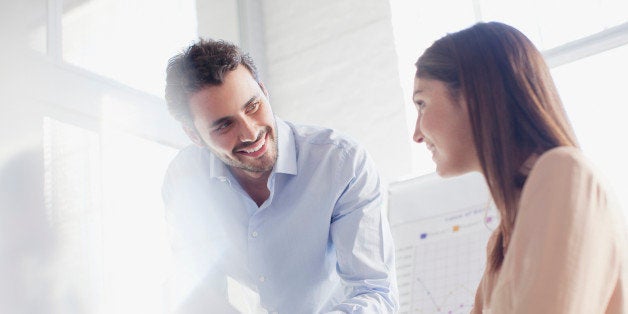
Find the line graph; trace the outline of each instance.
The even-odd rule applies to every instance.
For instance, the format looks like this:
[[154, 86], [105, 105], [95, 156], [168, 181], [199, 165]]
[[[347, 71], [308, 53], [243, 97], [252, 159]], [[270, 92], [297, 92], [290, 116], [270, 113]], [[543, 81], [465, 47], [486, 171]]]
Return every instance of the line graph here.
[[484, 203], [461, 210], [408, 222], [394, 226], [393, 235], [396, 240], [397, 272], [400, 296], [400, 313], [469, 313], [473, 305], [474, 295], [485, 265], [486, 244], [491, 233], [497, 226], [498, 220], [494, 210], [487, 210]]

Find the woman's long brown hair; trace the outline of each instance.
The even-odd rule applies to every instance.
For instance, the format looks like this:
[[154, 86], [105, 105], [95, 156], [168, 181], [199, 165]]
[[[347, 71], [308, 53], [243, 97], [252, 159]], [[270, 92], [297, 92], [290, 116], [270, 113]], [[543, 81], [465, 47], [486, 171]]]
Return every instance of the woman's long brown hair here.
[[439, 80], [446, 84], [451, 94], [466, 100], [475, 144], [483, 174], [501, 217], [497, 241], [491, 249], [489, 263], [491, 272], [500, 269], [509, 240], [514, 228], [520, 193], [528, 175], [520, 171], [524, 162], [533, 154], [539, 154], [558, 146], [577, 146], [575, 135], [566, 115], [547, 66], [541, 54], [527, 37], [513, 27], [497, 22], [475, 24], [469, 28], [448, 35], [434, 42], [417, 61], [417, 77]]

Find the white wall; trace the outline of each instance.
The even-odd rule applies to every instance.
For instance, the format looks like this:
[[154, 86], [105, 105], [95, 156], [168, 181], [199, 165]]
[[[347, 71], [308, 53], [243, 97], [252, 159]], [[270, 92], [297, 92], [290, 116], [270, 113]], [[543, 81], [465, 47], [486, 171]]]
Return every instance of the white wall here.
[[235, 44], [239, 44], [240, 40], [240, 30], [238, 20], [238, 6], [235, 0], [226, 1], [222, 0], [197, 0], [196, 5], [198, 20], [198, 32], [199, 36], [205, 36], [217, 39], [221, 39], [229, 41]]
[[269, 90], [271, 103], [276, 114], [284, 119], [299, 123], [329, 126], [345, 132], [365, 145], [377, 164], [384, 180], [389, 182], [405, 175], [411, 170], [410, 148], [411, 139], [407, 129], [402, 91], [397, 66], [397, 56], [395, 51], [389, 0], [355, 0], [289, 1], [269, 0], [262, 2], [267, 75], [265, 83]]

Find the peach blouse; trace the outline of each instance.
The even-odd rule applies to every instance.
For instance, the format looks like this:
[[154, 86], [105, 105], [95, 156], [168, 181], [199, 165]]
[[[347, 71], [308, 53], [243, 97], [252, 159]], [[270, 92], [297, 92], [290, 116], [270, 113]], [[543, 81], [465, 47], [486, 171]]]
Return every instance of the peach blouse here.
[[[541, 155], [533, 165], [522, 191], [515, 227], [500, 270], [494, 274], [485, 271], [476, 293], [475, 305], [471, 313], [628, 313], [627, 241], [625, 222], [620, 209], [600, 175], [578, 149], [570, 147], [558, 147], [550, 150]], [[489, 242], [488, 248], [492, 248], [495, 238], [495, 232]]]

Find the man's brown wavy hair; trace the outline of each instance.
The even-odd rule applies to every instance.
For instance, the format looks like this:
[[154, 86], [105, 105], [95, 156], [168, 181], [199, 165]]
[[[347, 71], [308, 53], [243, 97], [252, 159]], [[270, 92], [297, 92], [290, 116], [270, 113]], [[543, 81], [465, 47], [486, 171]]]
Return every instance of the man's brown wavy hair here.
[[167, 75], [166, 79], [165, 96], [169, 111], [177, 120], [183, 123], [190, 123], [192, 119], [189, 109], [189, 100], [191, 95], [208, 86], [221, 85], [227, 72], [235, 70], [240, 64], [248, 69], [254, 79], [260, 84], [257, 69], [251, 57], [234, 44], [221, 40], [201, 39], [186, 49], [186, 50], [170, 59], [166, 68]]

